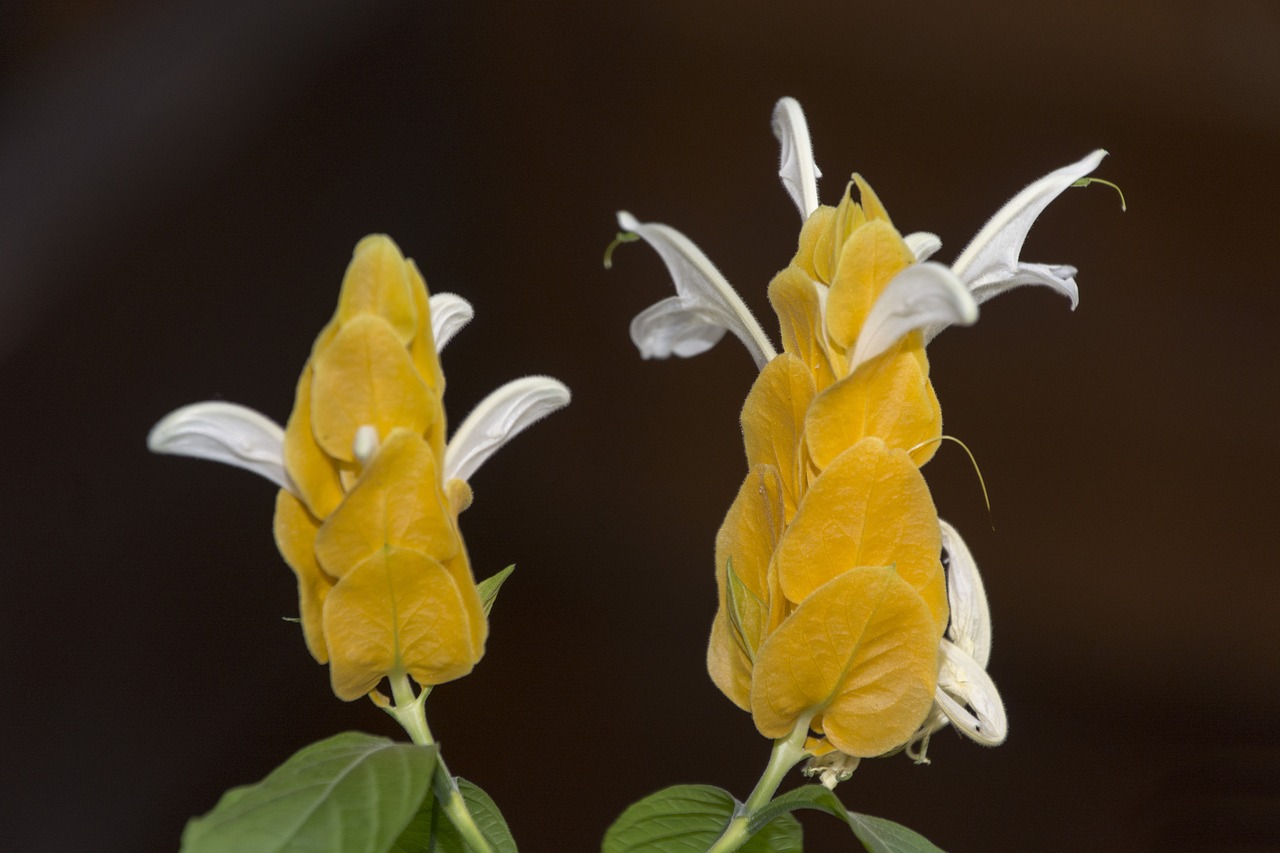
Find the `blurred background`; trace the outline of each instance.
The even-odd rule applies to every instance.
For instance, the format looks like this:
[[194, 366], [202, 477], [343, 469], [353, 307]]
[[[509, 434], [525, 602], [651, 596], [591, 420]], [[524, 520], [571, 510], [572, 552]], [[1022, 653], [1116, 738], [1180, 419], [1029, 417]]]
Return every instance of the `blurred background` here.
[[[964, 453], [945, 446], [925, 471], [942, 515], [962, 529], [984, 572], [996, 626], [992, 671], [1011, 716], [1009, 743], [987, 751], [945, 730], [934, 738], [927, 768], [900, 757], [868, 761], [838, 790], [850, 808], [904, 822], [948, 850], [1280, 850], [1280, 574], [1275, 567], [1280, 286], [1273, 261], [1280, 187], [1280, 6], [1270, 2], [1125, 4], [1087, 0], [1029, 11], [1025, 3], [608, 2], [425, 4], [403, 0], [224, 0], [220, 2], [26, 2], [0, 5], [0, 432], [6, 469], [4, 591], [0, 598], [0, 847], [16, 851], [167, 851], [226, 788], [259, 779], [304, 744], [349, 728], [397, 736], [395, 723], [367, 702], [339, 703], [294, 626], [296, 588], [271, 539], [272, 486], [237, 469], [146, 453], [145, 433], [169, 409], [204, 398], [237, 401], [284, 421], [308, 346], [329, 315], [352, 247], [367, 232], [391, 233], [436, 290], [465, 295], [478, 315], [444, 354], [454, 423], [496, 385], [526, 372], [556, 375], [576, 392], [572, 406], [518, 438], [476, 475], [463, 527], [478, 576], [518, 564], [495, 609], [487, 657], [470, 677], [435, 691], [427, 708], [452, 767], [495, 797], [525, 851], [590, 850], [626, 804], [666, 784], [704, 781], [747, 796], [770, 747], [704, 674], [704, 645], [714, 606], [712, 538], [745, 472], [737, 416], [755, 369], [734, 339], [691, 361], [642, 362], [627, 335], [631, 316], [671, 291], [659, 259], [644, 246], [621, 246], [610, 273], [600, 263], [620, 208], [680, 228], [707, 252], [776, 336], [764, 288], [793, 253], [799, 218], [779, 184], [770, 110], [786, 94], [805, 105], [829, 204], [854, 169], [868, 176], [901, 229], [937, 232], [949, 261], [1003, 201], [1028, 182], [1101, 146], [1112, 152], [1097, 173], [1125, 189], [1127, 214], [1109, 188], [1067, 191], [1034, 228], [1023, 258], [1079, 266], [1080, 309], [1046, 291], [1022, 291], [988, 304], [977, 327], [947, 331], [929, 350], [947, 429], [975, 452], [992, 498], [990, 515]], [[832, 819], [803, 816], [811, 850], [855, 849]]]

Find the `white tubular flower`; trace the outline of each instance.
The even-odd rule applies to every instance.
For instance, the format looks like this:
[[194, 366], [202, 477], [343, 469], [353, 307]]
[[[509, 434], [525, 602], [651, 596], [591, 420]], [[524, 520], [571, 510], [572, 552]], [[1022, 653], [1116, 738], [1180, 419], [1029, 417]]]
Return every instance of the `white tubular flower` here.
[[666, 358], [672, 355], [687, 357], [705, 352], [721, 339], [726, 331], [732, 331], [745, 345], [760, 369], [777, 354], [766, 335], [742, 300], [711, 262], [687, 237], [669, 226], [655, 223], [641, 223], [625, 210], [617, 213], [618, 223], [624, 231], [637, 234], [659, 253], [673, 280], [678, 295], [660, 301], [635, 317], [631, 325], [631, 335], [643, 358]]
[[860, 365], [884, 352], [904, 335], [914, 330], [938, 324], [956, 324], [969, 325], [976, 321], [978, 314], [977, 302], [953, 271], [937, 263], [916, 263], [899, 272], [886, 287], [872, 307], [858, 336], [848, 370], [851, 375]]
[[[286, 472], [283, 455], [283, 429], [271, 419], [247, 407], [217, 400], [186, 405], [168, 414], [151, 429], [146, 442], [151, 452], [205, 459], [239, 467], [266, 478], [301, 500], [302, 496]], [[454, 432], [444, 451], [444, 480], [456, 478], [466, 481], [489, 457], [527, 427], [569, 403], [571, 394], [564, 384], [550, 377], [531, 376], [509, 382], [488, 395]], [[438, 354], [475, 313], [468, 301], [454, 294], [442, 293], [430, 296], [432, 328]]]
[[802, 109], [795, 99], [786, 96], [777, 102], [772, 116], [772, 129], [780, 144], [780, 161], [779, 176], [799, 210], [802, 220], [807, 219], [818, 207], [817, 180], [821, 175], [814, 158], [810, 136]]
[[[990, 219], [953, 263], [952, 269], [966, 285], [979, 304], [1017, 286], [1036, 284], [1047, 286], [1067, 297], [1073, 310], [1078, 305], [1078, 288], [1075, 280], [1076, 268], [1068, 265], [1055, 265], [1021, 262], [1020, 253], [1031, 226], [1048, 205], [1064, 191], [1096, 169], [1107, 152], [1099, 148], [1082, 159], [1055, 171], [1034, 182], [1016, 195]], [[930, 340], [947, 326], [939, 323], [926, 332], [926, 341]]]
[[947, 574], [950, 621], [945, 638], [940, 642], [941, 663], [934, 707], [907, 748], [908, 753], [916, 762], [927, 763], [926, 752], [930, 736], [949, 722], [973, 740], [987, 746], [999, 746], [1007, 737], [1007, 720], [1003, 704], [995, 685], [985, 670], [991, 651], [991, 617], [982, 580], [970, 551], [954, 527], [940, 519], [943, 547], [948, 556]]

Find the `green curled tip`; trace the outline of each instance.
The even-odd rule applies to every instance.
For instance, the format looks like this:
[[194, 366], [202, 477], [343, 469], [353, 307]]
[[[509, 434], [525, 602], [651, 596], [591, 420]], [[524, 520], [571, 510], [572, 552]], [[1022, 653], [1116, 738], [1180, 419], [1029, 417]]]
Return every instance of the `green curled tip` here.
[[603, 263], [605, 269], [608, 270], [612, 268], [612, 255], [615, 249], [620, 245], [626, 243], [634, 242], [640, 239], [639, 235], [633, 232], [618, 232], [615, 238], [607, 247], [604, 254]]
[[1095, 177], [1084, 177], [1074, 182], [1071, 187], [1085, 187], [1093, 183], [1097, 183], [1110, 187], [1116, 191], [1120, 197], [1122, 212], [1127, 211], [1127, 206], [1123, 191], [1119, 188], [1117, 184], [1107, 180]]

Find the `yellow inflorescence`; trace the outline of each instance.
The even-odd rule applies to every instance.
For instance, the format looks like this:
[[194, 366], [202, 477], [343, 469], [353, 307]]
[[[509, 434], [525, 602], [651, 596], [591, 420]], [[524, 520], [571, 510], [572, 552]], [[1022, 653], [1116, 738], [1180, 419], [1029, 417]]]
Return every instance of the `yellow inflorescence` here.
[[443, 482], [442, 469], [446, 426], [442, 400], [444, 382], [433, 338], [427, 290], [420, 273], [388, 237], [373, 234], [360, 242], [345, 276], [334, 317], [320, 333], [298, 383], [295, 405], [284, 434], [285, 467], [301, 499], [282, 489], [276, 501], [275, 534], [279, 549], [299, 580], [302, 627], [309, 650], [319, 663], [330, 663], [333, 691], [348, 701], [369, 693], [383, 677], [407, 674], [421, 685], [433, 685], [466, 675], [483, 654], [487, 624], [457, 524], [465, 483]]
[[826, 741], [812, 745], [817, 752], [832, 747], [852, 756], [875, 756], [902, 746], [916, 731], [934, 702], [940, 640], [949, 620], [938, 517], [919, 467], [931, 457], [941, 435], [941, 413], [930, 382], [922, 336], [916, 331], [849, 373], [854, 346], [872, 305], [894, 276], [915, 260], [872, 190], [856, 175], [861, 205], [847, 192], [839, 207], [819, 207], [804, 224], [795, 258], [770, 284], [769, 295], [782, 327], [783, 351], [765, 366], [744, 403], [742, 421], [749, 472], [716, 538], [719, 603], [708, 652], [710, 676], [728, 697], [752, 715], [762, 735], [782, 738], [806, 717]]

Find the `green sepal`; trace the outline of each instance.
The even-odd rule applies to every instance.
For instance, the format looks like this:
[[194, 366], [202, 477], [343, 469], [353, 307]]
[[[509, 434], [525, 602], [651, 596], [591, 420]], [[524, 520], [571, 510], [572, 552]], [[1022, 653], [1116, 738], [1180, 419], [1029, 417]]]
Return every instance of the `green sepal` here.
[[749, 828], [754, 829], [782, 815], [800, 809], [815, 809], [834, 816], [848, 824], [865, 849], [871, 853], [943, 853], [938, 847], [917, 833], [892, 821], [848, 811], [832, 791], [821, 785], [806, 785], [780, 796], [755, 813]]
[[514, 570], [515, 565], [513, 564], [478, 583], [476, 588], [482, 603], [483, 611], [487, 619], [491, 611], [499, 591], [506, 580]]
[[347, 732], [304, 747], [258, 783], [229, 790], [209, 814], [190, 820], [182, 836], [182, 853], [274, 853], [290, 849], [304, 849], [316, 853], [342, 853], [353, 850], [386, 851], [415, 816], [429, 791], [438, 748], [397, 742], [357, 732]]
[[[387, 853], [474, 853], [444, 812], [436, 794], [428, 796], [411, 822]], [[460, 777], [453, 780], [480, 832], [495, 853], [517, 853], [516, 845], [509, 828], [493, 800], [479, 787]]]
[[[715, 843], [742, 807], [726, 790], [706, 785], [677, 785], [659, 791], [636, 802], [625, 811], [606, 832], [601, 853], [702, 853]], [[747, 842], [738, 849], [747, 853], [802, 853], [802, 838], [800, 824], [789, 815], [781, 813], [772, 821], [765, 821]]]

